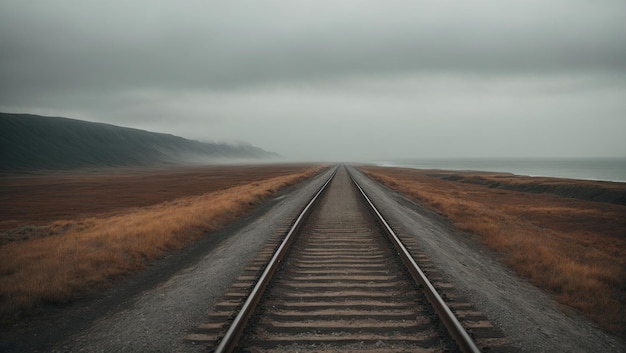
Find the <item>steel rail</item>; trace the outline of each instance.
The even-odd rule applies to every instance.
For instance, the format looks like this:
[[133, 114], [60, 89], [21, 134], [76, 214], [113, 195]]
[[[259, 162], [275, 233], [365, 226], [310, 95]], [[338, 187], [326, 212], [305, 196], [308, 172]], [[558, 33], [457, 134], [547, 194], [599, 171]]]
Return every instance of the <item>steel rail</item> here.
[[271, 259], [237, 315], [217, 347], [214, 351], [216, 353], [227, 353], [231, 352], [236, 348], [238, 341], [263, 294], [272, 277], [288, 250], [295, 236], [310, 213], [314, 205], [330, 183], [337, 171], [338, 167], [335, 168], [331, 175], [305, 207], [297, 218]]
[[354, 177], [352, 172], [349, 171], [350, 177], [368, 204], [370, 209], [396, 249], [398, 253], [411, 275], [417, 283], [421, 285], [426, 296], [440, 319], [444, 324], [448, 331], [459, 347], [465, 353], [480, 353], [480, 350], [445, 302], [425, 275], [408, 250], [378, 210]]

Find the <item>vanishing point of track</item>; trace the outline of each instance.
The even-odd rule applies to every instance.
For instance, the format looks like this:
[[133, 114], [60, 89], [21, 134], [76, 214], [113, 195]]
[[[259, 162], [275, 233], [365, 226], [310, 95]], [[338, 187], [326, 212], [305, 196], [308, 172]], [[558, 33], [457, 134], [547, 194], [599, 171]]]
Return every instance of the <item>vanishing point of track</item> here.
[[246, 298], [241, 298], [242, 305], [215, 348], [215, 352], [278, 352], [305, 351], [328, 352], [350, 351], [369, 352], [448, 352], [452, 351], [481, 352], [428, 280], [411, 255], [357, 183], [351, 179], [346, 167], [339, 167], [310, 202], [279, 245]]

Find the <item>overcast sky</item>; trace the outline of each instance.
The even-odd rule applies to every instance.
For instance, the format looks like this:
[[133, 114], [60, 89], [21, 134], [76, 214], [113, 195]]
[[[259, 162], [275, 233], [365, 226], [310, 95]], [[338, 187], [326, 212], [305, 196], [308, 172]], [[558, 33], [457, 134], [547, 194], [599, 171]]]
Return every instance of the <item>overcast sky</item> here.
[[347, 161], [421, 157], [626, 157], [626, 3], [622, 0], [473, 0], [459, 1], [379, 0], [160, 1], [154, 0], [113, 1], [63, 0], [48, 1], [0, 0], [0, 111], [69, 117], [168, 133], [203, 141], [248, 142], [292, 159]]

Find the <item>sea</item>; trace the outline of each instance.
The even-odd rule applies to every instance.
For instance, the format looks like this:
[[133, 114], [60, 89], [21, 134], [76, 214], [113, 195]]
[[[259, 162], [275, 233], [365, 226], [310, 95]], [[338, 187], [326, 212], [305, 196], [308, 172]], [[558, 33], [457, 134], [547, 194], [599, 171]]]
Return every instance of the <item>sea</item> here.
[[459, 170], [501, 172], [510, 173], [518, 175], [551, 177], [586, 180], [595, 180], [619, 182], [626, 182], [626, 158], [593, 158], [546, 159], [514, 158], [510, 159], [498, 158], [467, 158], [463, 159], [402, 159], [383, 161], [375, 161], [374, 164], [385, 166], [424, 169]]

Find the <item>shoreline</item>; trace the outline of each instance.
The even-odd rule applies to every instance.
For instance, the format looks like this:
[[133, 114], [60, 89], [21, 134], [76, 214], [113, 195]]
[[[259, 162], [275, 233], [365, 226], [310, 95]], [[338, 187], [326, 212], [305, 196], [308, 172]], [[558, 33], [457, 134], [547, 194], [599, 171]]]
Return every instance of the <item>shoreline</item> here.
[[381, 167], [400, 168], [406, 168], [422, 170], [437, 170], [479, 173], [495, 173], [512, 174], [517, 176], [549, 178], [626, 183], [626, 158], [564, 158], [560, 159], [552, 158], [461, 158], [421, 159], [410, 159], [385, 160], [369, 162], [370, 164]]

